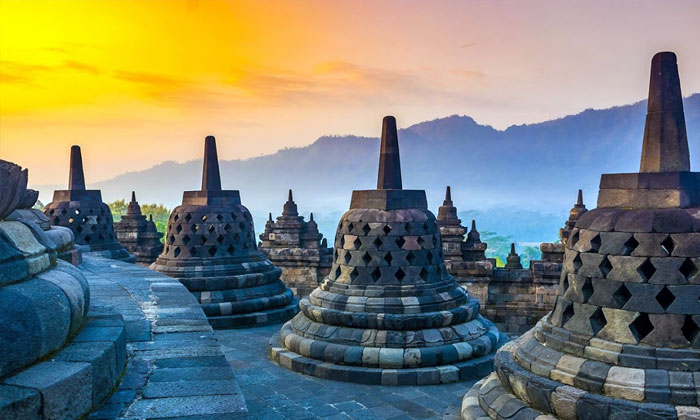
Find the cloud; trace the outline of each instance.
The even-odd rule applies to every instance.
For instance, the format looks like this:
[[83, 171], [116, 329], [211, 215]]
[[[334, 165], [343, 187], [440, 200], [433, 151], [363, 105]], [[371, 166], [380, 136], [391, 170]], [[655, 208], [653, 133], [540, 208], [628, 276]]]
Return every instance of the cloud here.
[[181, 87], [188, 84], [185, 80], [170, 77], [152, 73], [137, 72], [129, 71], [117, 71], [112, 75], [117, 79], [128, 82], [153, 86], [160, 87]]
[[471, 43], [464, 44], [459, 47], [463, 49], [465, 48], [469, 48], [477, 45], [477, 43], [475, 42], [469, 42]]
[[463, 77], [470, 79], [482, 79], [486, 78], [487, 75], [483, 72], [479, 70], [469, 69], [454, 69], [456, 70], [452, 70], [452, 73], [458, 76]]
[[98, 75], [102, 73], [96, 66], [94, 66], [76, 61], [72, 60], [64, 61], [62, 68], [75, 70], [88, 73], [95, 75]]

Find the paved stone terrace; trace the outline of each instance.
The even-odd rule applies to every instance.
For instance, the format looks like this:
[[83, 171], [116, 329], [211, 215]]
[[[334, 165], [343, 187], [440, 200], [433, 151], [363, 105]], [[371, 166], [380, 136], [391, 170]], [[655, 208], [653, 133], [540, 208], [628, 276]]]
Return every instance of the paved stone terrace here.
[[108, 313], [114, 310], [122, 314], [125, 322], [128, 359], [125, 373], [115, 393], [97, 410], [90, 415], [89, 419], [176, 419], [219, 420], [248, 418], [245, 402], [233, 371], [229, 366], [197, 301], [177, 280], [135, 265], [97, 257], [86, 256], [81, 269], [88, 279], [91, 292], [90, 315]]
[[354, 419], [361, 420], [458, 419], [462, 397], [475, 382], [460, 382], [442, 385], [389, 387], [385, 386], [373, 386], [319, 379], [303, 375], [284, 368], [271, 361], [268, 355], [270, 337], [279, 330], [282, 324], [241, 330], [217, 330], [215, 334], [228, 360], [234, 369], [252, 419], [260, 420], [293, 419]]

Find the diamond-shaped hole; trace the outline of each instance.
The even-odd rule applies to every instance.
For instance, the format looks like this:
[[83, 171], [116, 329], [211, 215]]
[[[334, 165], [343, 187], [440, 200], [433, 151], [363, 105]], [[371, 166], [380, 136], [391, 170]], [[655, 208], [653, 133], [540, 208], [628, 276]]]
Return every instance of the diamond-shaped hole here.
[[187, 245], [189, 243], [190, 239], [190, 237], [186, 234], [182, 237], [182, 241], [184, 245]]
[[359, 275], [359, 270], [358, 272], [357, 268], [353, 268], [353, 269], [350, 274], [350, 279], [354, 281]]
[[700, 327], [693, 319], [692, 315], [686, 315], [684, 323], [682, 327], [682, 332], [685, 338], [692, 344], [693, 344], [700, 334]]
[[405, 232], [410, 232], [412, 229], [412, 225], [409, 223], [405, 223], [404, 228], [407, 231]]
[[412, 265], [415, 260], [415, 256], [413, 252], [414, 251], [409, 251], [405, 257], [407, 262]]
[[218, 213], [216, 217], [219, 222], [222, 222], [224, 218], [223, 215], [219, 214]]
[[232, 230], [232, 226], [231, 225], [227, 223], [226, 225], [225, 223], [224, 229], [226, 232], [230, 232]]
[[579, 237], [579, 233], [577, 229], [570, 237], [569, 240], [568, 240], [571, 247], [573, 248], [578, 241]]
[[348, 232], [352, 232], [353, 228], [354, 228], [354, 224], [353, 223], [349, 223], [347, 227], [348, 231]]
[[666, 254], [668, 257], [672, 254], [674, 247], [675, 249], [675, 244], [670, 235], [669, 235], [662, 241], [660, 245], [662, 249]]
[[405, 239], [401, 236], [397, 237], [396, 241], [395, 241], [398, 247], [401, 248], [402, 248], [405, 243]]
[[202, 222], [206, 222], [207, 218], [207, 215], [205, 215], [201, 216], [201, 218]]
[[191, 224], [191, 228], [192, 232], [196, 233], [199, 229], [199, 225], [195, 224], [193, 224], [192, 226]]
[[178, 257], [180, 255], [181, 251], [180, 247], [178, 247], [176, 246], [173, 251], [173, 255], [176, 257]]
[[236, 213], [234, 212], [232, 212], [231, 215], [233, 221], [237, 220], [238, 217]]
[[79, 209], [75, 209], [75, 212], [73, 212], [77, 215], [79, 215], [81, 213]]
[[69, 217], [68, 219], [68, 223], [72, 224], [73, 222], [74, 224], [75, 219], [73, 217]]
[[650, 321], [648, 316], [646, 313], [642, 313], [630, 324], [629, 328], [635, 338], [637, 342], [641, 342], [653, 329], [653, 325]]
[[655, 298], [659, 304], [663, 307], [664, 310], [667, 310], [676, 299], [675, 295], [665, 286], [656, 296]]
[[597, 253], [600, 248], [601, 244], [601, 240], [600, 235], [596, 235], [595, 237], [591, 239], [590, 244], [590, 248], [591, 246], [590, 252], [595, 253]]
[[573, 263], [574, 273], [575, 274], [578, 272], [582, 265], [582, 261], [580, 257], [580, 254], [577, 253], [572, 262]]
[[645, 282], [648, 281], [652, 277], [656, 270], [652, 263], [651, 262], [648, 258], [638, 267], [637, 271], [640, 276]]
[[200, 244], [203, 245], [207, 242], [207, 238], [205, 236], [201, 236], [200, 239]]
[[179, 217], [178, 213], [177, 215], [176, 213], [173, 218], [173, 221], [176, 222], [178, 221]]
[[587, 277], [584, 282], [581, 289], [583, 298], [583, 303], [587, 303], [590, 298], [594, 292], [594, 287], [593, 289], [591, 278]]
[[391, 265], [393, 258], [390, 252], [384, 256], [384, 260], [388, 263], [387, 264]]
[[236, 232], [233, 237], [234, 241], [237, 242], [240, 240], [240, 236], [238, 232]]
[[359, 250], [362, 244], [362, 243], [358, 236], [353, 243], [355, 249], [358, 250]]
[[351, 259], [351, 257], [350, 252], [346, 251], [344, 254], [344, 260], [346, 265], [348, 265]]
[[90, 235], [86, 235], [84, 239], [85, 239], [85, 241], [89, 243], [90, 241], [91, 243], [91, 239], [92, 239]]
[[396, 279], [400, 282], [402, 282], [402, 281], [406, 276], [405, 272], [400, 268], [396, 271], [395, 275]]
[[217, 250], [216, 246], [210, 246], [208, 250], [209, 255], [213, 257], [216, 254]]
[[339, 248], [343, 248], [345, 243], [345, 239], [344, 235], [341, 235], [339, 241]]
[[233, 255], [235, 252], [235, 247], [233, 245], [229, 245], [228, 249], [227, 247], [227, 253], [228, 251], [229, 255]]
[[433, 252], [428, 251], [426, 255], [426, 258], [429, 264], [433, 264], [433, 261], [434, 257], [432, 253]]
[[375, 268], [372, 272], [370, 276], [373, 281], [376, 282], [380, 279], [381, 275], [381, 272], [379, 268]]
[[687, 280], [689, 280], [694, 276], [697, 274], [698, 270], [696, 266], [692, 261], [691, 259], [687, 258], [686, 258], [683, 263], [680, 267], [679, 270]]
[[190, 248], [190, 255], [192, 256], [196, 256], [197, 254], [197, 248], [193, 246], [193, 247]]
[[624, 306], [629, 300], [632, 296], [631, 292], [627, 288], [623, 282], [613, 294], [613, 300], [616, 304], [618, 308], [623, 308]]
[[604, 328], [607, 323], [607, 321], [601, 308], [597, 308], [595, 312], [591, 315], [589, 319], [592, 329], [594, 337]]
[[569, 302], [564, 310], [562, 314], [562, 323], [561, 325], [562, 327], [573, 317], [574, 313], [573, 304]]
[[191, 222], [189, 221], [193, 218], [192, 217], [190, 213], [187, 213], [186, 217], [185, 215], [185, 219], [187, 222]]
[[223, 244], [224, 239], [225, 239], [223, 235], [220, 234], [217, 238], [217, 242], [221, 244], [222, 242]]
[[372, 259], [371, 255], [367, 252], [365, 252], [362, 258], [362, 259], [366, 266], [367, 265], [372, 261]]
[[208, 229], [208, 230], [210, 233], [214, 233], [215, 229], [216, 228], [212, 225], [210, 225]]
[[425, 241], [422, 236], [420, 236], [417, 238], [417, 242], [421, 247], [422, 249], [425, 243]]
[[76, 230], [78, 233], [82, 233], [83, 229], [82, 226], [79, 225], [76, 229]]
[[182, 230], [182, 226], [178, 224], [175, 229], [177, 233], [180, 233]]
[[340, 277], [342, 273], [342, 271], [340, 267], [341, 266], [338, 266], [335, 271], [335, 277], [336, 279]]
[[422, 227], [425, 232], [427, 232], [429, 230], [429, 226], [427, 222], [424, 222]]
[[170, 245], [171, 244], [173, 244], [175, 240], [174, 234], [173, 236], [172, 234], [169, 238]]
[[425, 268], [421, 268], [419, 275], [420, 276], [422, 280], [427, 281], [429, 274], [429, 273]]
[[383, 228], [383, 230], [386, 236], [387, 235], [391, 232], [392, 229], [387, 223]]
[[600, 271], [604, 278], [609, 274], [613, 267], [607, 256], [602, 260], [602, 261], [599, 266]]
[[376, 249], [380, 249], [383, 243], [382, 241], [378, 236], [373, 242], [373, 243], [376, 248]]
[[623, 245], [623, 255], [628, 256], [638, 247], [639, 243], [632, 235]]
[[366, 235], [368, 235], [371, 230], [370, 226], [368, 224], [364, 224], [362, 228], [363, 233]]

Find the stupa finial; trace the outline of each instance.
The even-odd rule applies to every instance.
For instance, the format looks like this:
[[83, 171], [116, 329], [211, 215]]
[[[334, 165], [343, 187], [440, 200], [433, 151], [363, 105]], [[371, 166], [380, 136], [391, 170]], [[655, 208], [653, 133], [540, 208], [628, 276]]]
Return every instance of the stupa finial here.
[[221, 191], [221, 182], [218, 159], [215, 136], [207, 136], [205, 139], [204, 162], [203, 168], [202, 187], [202, 191]]
[[452, 187], [448, 186], [446, 188], [446, 193], [444, 203], [444, 205], [450, 205], [452, 204], [451, 193], [451, 188]]
[[476, 224], [475, 219], [472, 219], [471, 225], [471, 229], [472, 231], [476, 231]]
[[298, 216], [298, 211], [296, 203], [294, 203], [292, 189], [289, 189], [288, 194], [288, 199], [286, 203], [285, 203], [283, 207], [283, 211], [282, 215], [285, 216]]
[[132, 191], [131, 196], [131, 203], [135, 203], [136, 201], [135, 195], [135, 191]]
[[644, 134], [640, 172], [671, 172], [690, 171], [690, 160], [680, 84], [676, 55], [672, 52], [659, 52], [652, 59], [647, 113]]
[[383, 120], [379, 168], [378, 176], [377, 189], [402, 189], [402, 185], [399, 150], [398, 137], [395, 118], [392, 116], [386, 116]]
[[579, 189], [578, 192], [577, 200], [576, 205], [580, 206], [584, 204], [583, 203], [582, 189]]
[[68, 190], [86, 190], [85, 182], [81, 150], [80, 146], [74, 144], [71, 148], [70, 160], [69, 179], [69, 183]]

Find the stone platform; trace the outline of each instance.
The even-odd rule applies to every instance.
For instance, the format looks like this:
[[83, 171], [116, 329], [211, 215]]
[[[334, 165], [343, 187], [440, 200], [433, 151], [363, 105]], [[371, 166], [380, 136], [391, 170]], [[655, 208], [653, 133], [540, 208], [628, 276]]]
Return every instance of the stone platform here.
[[269, 337], [280, 329], [281, 324], [238, 330], [216, 330], [215, 334], [227, 358], [234, 369], [252, 420], [319, 419], [346, 420], [350, 419], [377, 420], [390, 419], [394, 420], [433, 419], [455, 420], [459, 418], [459, 411], [464, 388], [472, 385], [474, 381], [434, 385], [408, 386], [391, 386], [371, 385], [325, 380], [291, 371], [270, 360], [267, 354]]
[[115, 392], [104, 404], [89, 415], [89, 419], [239, 419], [248, 418], [247, 408], [234, 374], [227, 361], [199, 304], [191, 293], [177, 280], [135, 265], [93, 256], [86, 256], [80, 268], [88, 281], [91, 293], [90, 313], [97, 315], [116, 311], [123, 317], [128, 356], [126, 370]]

